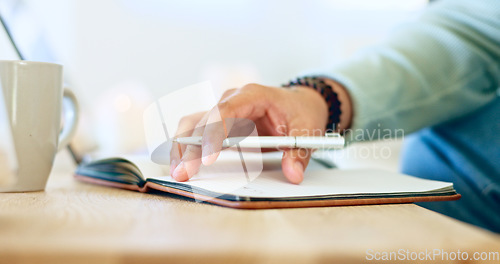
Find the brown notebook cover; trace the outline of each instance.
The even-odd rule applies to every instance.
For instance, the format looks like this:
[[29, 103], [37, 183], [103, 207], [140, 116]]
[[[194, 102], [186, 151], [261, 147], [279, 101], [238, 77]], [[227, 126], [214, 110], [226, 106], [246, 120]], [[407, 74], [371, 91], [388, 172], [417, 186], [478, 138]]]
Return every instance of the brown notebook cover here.
[[168, 176], [151, 177], [145, 178], [137, 165], [125, 159], [119, 158], [114, 158], [95, 161], [82, 165], [78, 168], [75, 174], [76, 179], [85, 182], [135, 191], [144, 192], [155, 190], [191, 198], [195, 201], [200, 201], [233, 208], [250, 209], [284, 208], [363, 205], [424, 202], [457, 200], [461, 197], [453, 188], [451, 183], [433, 181], [416, 178], [411, 176], [377, 170], [348, 170], [326, 169], [307, 172], [303, 183], [299, 185], [287, 183], [280, 171], [263, 172], [251, 182], [244, 184], [233, 189], [220, 190], [217, 186], [218, 179], [214, 178], [210, 183], [205, 185], [187, 182], [175, 182]]

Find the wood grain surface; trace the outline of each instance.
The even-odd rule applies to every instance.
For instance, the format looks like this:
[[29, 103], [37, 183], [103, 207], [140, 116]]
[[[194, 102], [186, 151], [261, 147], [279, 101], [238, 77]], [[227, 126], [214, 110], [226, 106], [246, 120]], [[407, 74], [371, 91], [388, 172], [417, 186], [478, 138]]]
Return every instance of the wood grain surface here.
[[[0, 193], [0, 263], [216, 263], [352, 263], [367, 262], [368, 253], [408, 250], [414, 252], [441, 250], [448, 252], [467, 251], [471, 257], [474, 252], [500, 251], [500, 236], [460, 222], [411, 204], [288, 209], [242, 210], [192, 202], [173, 195], [140, 193], [79, 182], [73, 179], [72, 171], [52, 173], [45, 192], [19, 193]], [[478, 263], [500, 263], [496, 261], [478, 261]], [[441, 263], [441, 257], [434, 260]], [[409, 261], [416, 264], [422, 261]], [[402, 261], [392, 260], [396, 264]]]

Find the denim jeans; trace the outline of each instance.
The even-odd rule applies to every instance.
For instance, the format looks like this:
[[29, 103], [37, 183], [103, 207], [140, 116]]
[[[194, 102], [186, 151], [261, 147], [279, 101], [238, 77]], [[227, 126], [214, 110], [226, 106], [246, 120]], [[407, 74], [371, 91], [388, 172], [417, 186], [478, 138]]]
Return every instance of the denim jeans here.
[[409, 175], [413, 175], [422, 178], [452, 182], [457, 192], [461, 194], [462, 198], [456, 201], [418, 203], [421, 206], [468, 223], [488, 229], [495, 232], [500, 232], [500, 97], [480, 109], [468, 115], [455, 120], [422, 130], [406, 138], [402, 155], [402, 172]]

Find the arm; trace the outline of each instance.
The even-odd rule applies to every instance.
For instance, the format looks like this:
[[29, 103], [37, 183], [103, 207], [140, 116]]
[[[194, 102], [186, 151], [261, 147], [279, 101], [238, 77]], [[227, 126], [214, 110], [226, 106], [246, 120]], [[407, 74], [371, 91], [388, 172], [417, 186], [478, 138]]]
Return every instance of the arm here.
[[[348, 139], [360, 140], [358, 136], [361, 130], [370, 132], [379, 129], [384, 132], [396, 129], [404, 129], [409, 132], [466, 114], [478, 108], [494, 98], [498, 89], [500, 72], [500, 5], [494, 0], [475, 1], [467, 6], [464, 1], [444, 2], [436, 4], [421, 17], [420, 22], [409, 26], [395, 35], [387, 42], [334, 69], [331, 77], [339, 82], [332, 85], [341, 102], [341, 128], [351, 127], [354, 132]], [[185, 181], [196, 174], [201, 164], [210, 165], [216, 160], [227, 127], [206, 131], [203, 127], [210, 122], [230, 118], [246, 118], [255, 121], [260, 135], [283, 135], [280, 131], [291, 136], [310, 135], [315, 131], [324, 131], [328, 118], [328, 110], [324, 99], [315, 91], [309, 88], [297, 87], [286, 89], [251, 84], [239, 89], [228, 92], [214, 109], [202, 115], [189, 117], [179, 123], [179, 127], [195, 128], [192, 136], [203, 136], [203, 148], [188, 146], [172, 147], [171, 176], [180, 181]], [[290, 149], [284, 152], [282, 163], [283, 172], [290, 182], [299, 183], [303, 180], [303, 171], [310, 159], [310, 150]]]
[[434, 4], [420, 17], [419, 22], [404, 26], [386, 42], [362, 53], [345, 63], [334, 68], [331, 77], [348, 89], [352, 103], [353, 118], [351, 124], [351, 134], [348, 138], [352, 140], [362, 140], [362, 135], [379, 128], [382, 133], [393, 133], [397, 129], [403, 129], [407, 133], [461, 116], [477, 109], [497, 96], [500, 74], [500, 3], [495, 0], [487, 1], [445, 1]]

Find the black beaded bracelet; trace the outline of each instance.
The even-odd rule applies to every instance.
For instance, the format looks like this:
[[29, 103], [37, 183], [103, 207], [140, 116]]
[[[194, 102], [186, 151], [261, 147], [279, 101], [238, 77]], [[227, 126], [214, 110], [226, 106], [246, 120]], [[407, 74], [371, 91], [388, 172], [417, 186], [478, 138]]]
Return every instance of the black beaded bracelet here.
[[283, 85], [283, 87], [302, 86], [306, 86], [314, 89], [322, 95], [326, 102], [328, 107], [329, 113], [329, 117], [326, 129], [333, 129], [333, 131], [336, 131], [340, 118], [341, 111], [340, 106], [341, 104], [338, 98], [337, 92], [336, 94], [330, 85], [326, 84], [322, 77], [311, 76], [313, 77], [301, 77], [291, 81], [287, 84]]

